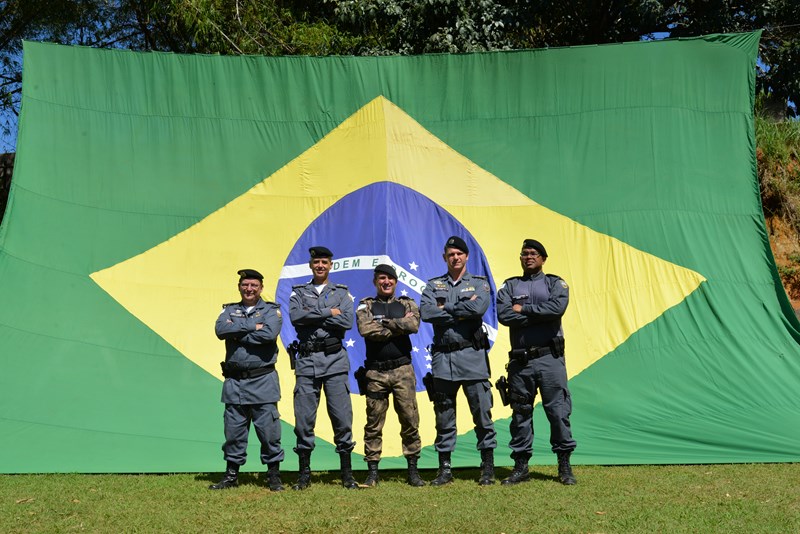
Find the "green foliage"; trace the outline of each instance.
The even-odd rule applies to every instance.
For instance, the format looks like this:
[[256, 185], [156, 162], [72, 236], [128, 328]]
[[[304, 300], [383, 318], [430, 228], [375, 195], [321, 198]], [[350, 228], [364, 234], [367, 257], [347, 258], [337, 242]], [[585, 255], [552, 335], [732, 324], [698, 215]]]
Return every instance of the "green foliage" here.
[[[403, 483], [404, 472], [382, 472], [382, 481], [376, 488], [351, 491], [341, 488], [336, 474], [313, 476], [311, 488], [302, 492], [269, 493], [260, 477], [245, 474], [240, 488], [214, 492], [205, 489], [220, 474], [134, 475], [8, 475], [0, 477], [0, 530], [7, 532], [195, 532], [507, 532], [800, 532], [800, 464], [734, 465], [575, 467], [579, 485], [566, 487], [555, 481], [555, 467], [533, 467], [533, 480], [516, 486], [477, 486], [477, 470], [457, 470], [455, 483], [443, 488], [412, 488]], [[292, 480], [296, 474], [284, 474], [285, 482]], [[435, 475], [426, 471], [422, 476], [429, 480]], [[506, 476], [509, 469], [499, 469], [499, 475]]]
[[800, 233], [800, 122], [792, 120], [776, 121], [760, 116], [756, 116], [756, 126], [758, 173], [763, 207], [766, 218], [778, 216], [791, 226], [796, 233]]
[[364, 55], [415, 54], [439, 52], [452, 53], [507, 49], [511, 48], [513, 43], [510, 37], [509, 27], [518, 23], [516, 14], [508, 3], [493, 0], [329, 0], [335, 7], [338, 24], [354, 35], [362, 35], [365, 39], [363, 45], [357, 52]]

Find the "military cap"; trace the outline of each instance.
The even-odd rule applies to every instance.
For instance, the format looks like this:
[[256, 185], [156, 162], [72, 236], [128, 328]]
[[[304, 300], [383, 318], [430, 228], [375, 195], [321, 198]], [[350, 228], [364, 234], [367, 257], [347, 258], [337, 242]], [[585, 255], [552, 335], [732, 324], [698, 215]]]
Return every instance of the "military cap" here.
[[539, 241], [532, 239], [524, 239], [522, 246], [523, 249], [527, 248], [536, 250], [542, 257], [547, 258], [548, 255], [545, 248]]
[[245, 279], [256, 279], [263, 282], [263, 275], [257, 271], [252, 269], [243, 269], [236, 272], [240, 277], [240, 282]]
[[457, 236], [452, 236], [446, 241], [445, 248], [446, 251], [449, 248], [455, 248], [462, 251], [466, 254], [469, 254], [469, 249], [465, 241], [461, 238]]
[[374, 269], [375, 276], [380, 273], [386, 274], [395, 279], [398, 279], [397, 273], [394, 267], [390, 265], [386, 264], [378, 264]]
[[330, 249], [323, 246], [314, 246], [309, 248], [309, 253], [311, 258], [332, 258], [333, 254]]

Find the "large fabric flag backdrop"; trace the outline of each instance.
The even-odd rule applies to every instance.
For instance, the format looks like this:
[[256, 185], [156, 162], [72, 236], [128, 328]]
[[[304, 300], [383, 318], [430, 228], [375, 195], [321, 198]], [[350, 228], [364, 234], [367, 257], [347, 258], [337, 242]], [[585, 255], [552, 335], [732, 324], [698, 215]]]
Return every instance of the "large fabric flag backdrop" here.
[[[518, 253], [524, 237], [542, 240], [550, 255], [545, 269], [568, 280], [572, 299], [564, 319], [578, 464], [800, 461], [800, 328], [777, 278], [759, 205], [753, 124], [754, 67], [759, 33], [671, 41], [519, 52], [411, 57], [210, 57], [149, 54], [25, 43], [23, 101], [13, 191], [0, 233], [0, 472], [166, 472], [222, 469], [221, 343], [212, 332], [221, 304], [238, 299], [236, 270], [253, 267], [265, 274], [265, 297], [287, 307], [292, 285], [308, 280], [307, 248], [320, 243], [335, 251], [333, 282], [347, 284], [355, 300], [372, 295], [371, 270], [379, 262], [393, 263], [399, 271], [398, 292], [418, 299], [426, 280], [445, 272], [441, 245], [454, 233], [470, 243], [469, 271], [489, 277], [492, 291], [520, 271]], [[279, 366], [285, 468], [295, 469], [291, 373], [284, 347], [296, 337], [285, 312]], [[483, 318], [491, 337], [493, 381], [504, 372], [509, 340], [492, 307]], [[468, 408], [459, 399], [459, 444], [453, 462], [461, 467], [479, 463]], [[338, 467], [323, 402], [312, 464], [315, 470]], [[424, 467], [435, 466], [433, 410], [419, 383]], [[413, 363], [419, 379], [430, 366], [431, 329], [425, 324], [413, 338]], [[396, 416], [390, 411], [384, 437], [386, 467], [403, 467]], [[537, 406], [534, 463], [551, 463], [548, 424]], [[508, 410], [496, 399], [494, 413], [499, 435], [498, 463], [508, 464]], [[351, 379], [356, 452], [361, 452], [365, 402]], [[363, 340], [353, 328], [345, 337], [353, 370], [364, 360]], [[246, 469], [261, 469], [254, 433]]]

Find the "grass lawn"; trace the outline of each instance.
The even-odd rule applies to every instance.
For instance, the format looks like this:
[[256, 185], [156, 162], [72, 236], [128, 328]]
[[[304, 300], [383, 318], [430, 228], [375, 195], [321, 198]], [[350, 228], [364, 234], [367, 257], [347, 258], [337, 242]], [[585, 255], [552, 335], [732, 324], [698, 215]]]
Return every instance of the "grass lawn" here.
[[[363, 533], [418, 532], [508, 533], [527, 532], [743, 532], [800, 533], [800, 464], [747, 464], [739, 465], [649, 466], [575, 466], [578, 485], [569, 487], [557, 483], [554, 466], [532, 466], [533, 480], [516, 486], [477, 486], [477, 469], [456, 470], [457, 481], [447, 487], [412, 488], [404, 484], [404, 471], [385, 471], [377, 488], [347, 491], [339, 486], [337, 473], [315, 473], [308, 491], [270, 493], [259, 475], [241, 474], [241, 487], [222, 491], [209, 491], [206, 486], [218, 480], [220, 473], [153, 475], [0, 475], [0, 532], [356, 532]], [[297, 473], [285, 473], [283, 478], [288, 488]], [[498, 467], [498, 476], [505, 477], [511, 469]], [[425, 471], [422, 478], [431, 480], [436, 472]], [[363, 471], [356, 473], [359, 480], [365, 476]]]

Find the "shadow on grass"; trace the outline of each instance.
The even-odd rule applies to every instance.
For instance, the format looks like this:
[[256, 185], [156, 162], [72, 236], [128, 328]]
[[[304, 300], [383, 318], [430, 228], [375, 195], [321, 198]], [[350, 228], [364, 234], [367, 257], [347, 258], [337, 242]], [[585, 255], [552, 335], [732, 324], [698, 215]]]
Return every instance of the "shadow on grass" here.
[[[243, 472], [239, 474], [239, 486], [246, 486], [267, 487], [265, 472]], [[341, 485], [341, 479], [338, 471], [323, 472], [312, 472], [311, 485]], [[403, 469], [379, 470], [380, 482], [389, 482], [406, 483], [407, 472]], [[480, 477], [480, 468], [460, 468], [453, 470], [454, 480], [477, 481]], [[200, 473], [195, 476], [195, 480], [209, 484], [213, 484], [219, 481], [223, 475], [222, 471], [215, 473]], [[557, 476], [530, 470], [530, 480], [560, 482]], [[289, 471], [282, 471], [281, 478], [286, 489], [290, 489], [297, 478], [297, 472]], [[511, 474], [512, 468], [508, 467], [500, 467], [495, 469], [495, 476], [497, 483]], [[420, 470], [421, 477], [426, 483], [426, 487], [437, 475], [437, 469]], [[366, 477], [366, 471], [354, 471], [355, 479], [361, 484]]]

